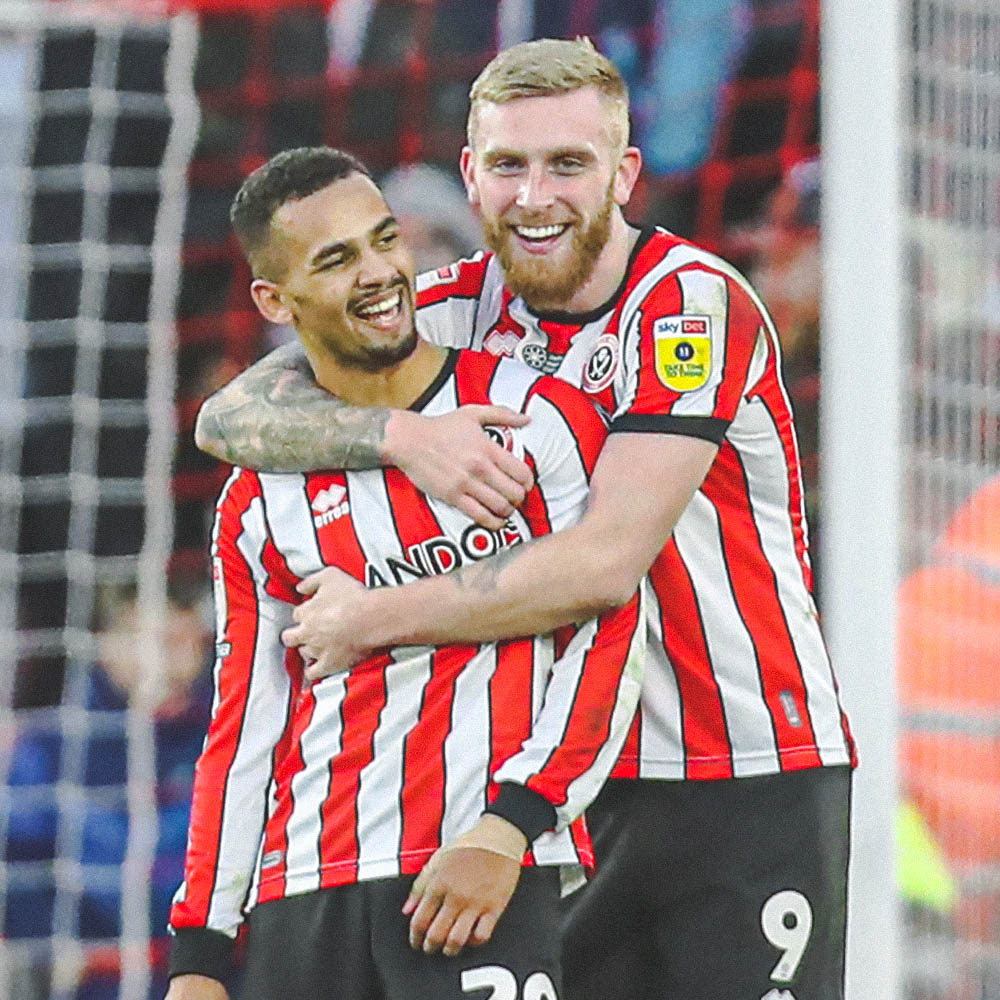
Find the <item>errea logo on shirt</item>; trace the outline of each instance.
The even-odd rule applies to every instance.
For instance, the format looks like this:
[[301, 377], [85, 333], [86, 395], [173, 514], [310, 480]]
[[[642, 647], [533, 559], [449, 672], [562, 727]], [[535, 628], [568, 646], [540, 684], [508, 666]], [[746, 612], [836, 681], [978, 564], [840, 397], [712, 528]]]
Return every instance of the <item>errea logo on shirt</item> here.
[[484, 349], [494, 355], [512, 357], [521, 339], [519, 335], [511, 331], [500, 332], [495, 330], [488, 335], [484, 341]]
[[334, 484], [320, 491], [313, 499], [311, 505], [314, 514], [313, 518], [316, 528], [320, 528], [347, 514], [349, 510], [349, 503], [346, 497], [346, 487]]

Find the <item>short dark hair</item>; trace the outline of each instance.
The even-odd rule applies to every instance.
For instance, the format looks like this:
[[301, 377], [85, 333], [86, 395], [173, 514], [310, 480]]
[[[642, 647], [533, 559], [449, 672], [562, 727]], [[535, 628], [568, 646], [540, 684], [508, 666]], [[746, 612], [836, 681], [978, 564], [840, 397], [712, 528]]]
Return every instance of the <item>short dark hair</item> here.
[[356, 172], [370, 178], [371, 174], [367, 167], [350, 153], [324, 146], [295, 148], [278, 153], [247, 177], [234, 197], [230, 209], [230, 220], [244, 253], [256, 272], [259, 261], [255, 260], [268, 243], [273, 215], [285, 203], [304, 198]]

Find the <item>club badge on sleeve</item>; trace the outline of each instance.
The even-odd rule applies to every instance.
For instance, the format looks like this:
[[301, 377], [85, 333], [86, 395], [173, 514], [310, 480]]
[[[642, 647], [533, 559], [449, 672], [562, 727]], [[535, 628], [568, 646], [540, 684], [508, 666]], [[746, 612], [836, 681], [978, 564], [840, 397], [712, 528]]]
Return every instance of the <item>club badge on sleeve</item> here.
[[653, 327], [656, 373], [661, 383], [671, 390], [682, 393], [693, 391], [707, 384], [711, 371], [711, 317], [703, 315], [679, 315], [662, 317], [654, 321]]

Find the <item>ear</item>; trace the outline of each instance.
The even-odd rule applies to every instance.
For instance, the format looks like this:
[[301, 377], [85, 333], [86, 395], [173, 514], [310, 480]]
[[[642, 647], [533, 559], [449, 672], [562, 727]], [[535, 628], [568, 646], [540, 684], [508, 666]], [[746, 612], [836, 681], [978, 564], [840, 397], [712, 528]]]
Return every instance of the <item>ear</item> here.
[[286, 305], [280, 287], [274, 283], [262, 278], [255, 278], [251, 284], [250, 289], [252, 299], [261, 315], [270, 322], [277, 325], [288, 325], [293, 323], [293, 316], [291, 308]]
[[635, 185], [640, 175], [642, 167], [642, 159], [640, 150], [636, 147], [630, 145], [624, 152], [617, 168], [613, 183], [613, 197], [616, 204], [623, 207], [628, 203]]
[[460, 169], [463, 181], [465, 185], [469, 202], [477, 207], [480, 203], [480, 199], [477, 185], [475, 179], [475, 154], [471, 147], [464, 146], [460, 155]]

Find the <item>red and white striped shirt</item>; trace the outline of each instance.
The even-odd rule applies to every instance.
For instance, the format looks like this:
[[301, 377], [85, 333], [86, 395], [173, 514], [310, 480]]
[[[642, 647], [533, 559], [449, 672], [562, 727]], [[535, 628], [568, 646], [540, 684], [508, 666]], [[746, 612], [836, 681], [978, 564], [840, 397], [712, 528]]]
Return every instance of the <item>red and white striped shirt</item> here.
[[560, 633], [558, 659], [553, 636], [463, 646], [398, 648], [304, 688], [301, 657], [281, 645], [280, 632], [290, 624], [300, 579], [330, 564], [371, 585], [393, 585], [463, 564], [578, 521], [585, 505], [589, 477], [606, 434], [603, 420], [584, 394], [512, 360], [455, 351], [415, 408], [432, 416], [469, 402], [503, 404], [532, 416], [530, 425], [506, 432], [507, 445], [533, 467], [536, 483], [521, 510], [497, 533], [480, 528], [455, 509], [420, 493], [397, 469], [281, 475], [234, 470], [218, 503], [213, 542], [217, 627], [216, 696], [206, 745], [197, 766], [184, 882], [175, 897], [170, 926], [235, 934], [246, 908], [268, 900], [361, 880], [417, 873], [436, 848], [471, 828], [503, 783], [523, 784], [554, 806], [557, 827], [534, 840], [528, 860], [538, 864], [592, 864], [591, 846], [578, 817], [610, 773], [627, 735], [638, 701], [646, 625], [640, 594], [620, 611]]
[[791, 408], [781, 380], [779, 339], [766, 309], [744, 277], [725, 261], [661, 229], [642, 232], [621, 286], [609, 302], [588, 314], [535, 314], [505, 287], [499, 262], [487, 252], [418, 278], [418, 329], [434, 342], [512, 357], [583, 388], [609, 415], [611, 432], [653, 432], [698, 436], [720, 444], [716, 460], [650, 571], [649, 638], [640, 717], [614, 774], [620, 777], [715, 779], [854, 762], [854, 749], [814, 607], [802, 486]]

